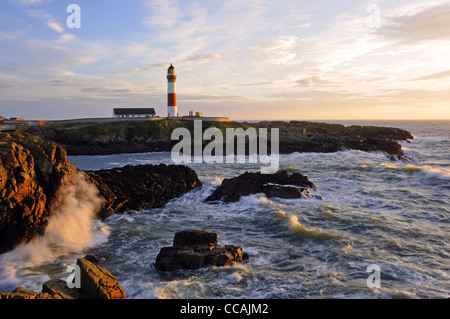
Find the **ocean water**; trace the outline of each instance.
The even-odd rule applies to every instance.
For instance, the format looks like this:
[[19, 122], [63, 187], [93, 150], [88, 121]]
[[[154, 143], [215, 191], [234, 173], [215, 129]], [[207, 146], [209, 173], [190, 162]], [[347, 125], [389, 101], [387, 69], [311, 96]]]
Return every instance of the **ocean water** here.
[[[102, 260], [102, 265], [116, 275], [126, 292], [128, 298], [290, 298], [449, 298], [450, 292], [450, 121], [332, 121], [346, 125], [357, 124], [398, 127], [411, 131], [416, 138], [410, 142], [402, 142], [406, 153], [413, 161], [391, 161], [383, 154], [348, 151], [328, 154], [314, 153], [280, 155], [280, 169], [305, 174], [316, 186], [321, 199], [312, 197], [294, 200], [270, 199], [261, 194], [244, 197], [237, 203], [213, 205], [202, 202], [224, 179], [233, 177], [248, 171], [259, 171], [261, 164], [189, 164], [198, 174], [204, 186], [169, 202], [162, 208], [144, 211], [134, 211], [112, 216], [103, 221], [91, 220], [89, 233], [78, 232], [89, 239], [82, 247], [66, 239], [66, 234], [61, 232], [61, 240], [50, 243], [48, 249], [59, 252], [45, 255], [41, 247], [29, 245], [0, 256], [0, 291], [8, 291], [20, 286], [40, 292], [43, 282], [51, 278], [66, 278], [65, 268], [83, 254], [92, 253]], [[187, 229], [199, 229], [219, 233], [219, 244], [239, 245], [250, 254], [250, 259], [242, 263], [220, 268], [212, 267], [196, 270], [182, 270], [169, 273], [160, 272], [153, 266], [160, 247], [171, 246], [175, 232]], [[85, 170], [118, 167], [126, 165], [171, 163], [169, 152], [102, 156], [70, 156], [70, 161], [77, 167]], [[367, 267], [373, 264], [380, 266], [380, 288], [367, 287]], [[75, 206], [68, 207], [77, 213], [84, 210]], [[86, 228], [85, 222], [76, 227]]]

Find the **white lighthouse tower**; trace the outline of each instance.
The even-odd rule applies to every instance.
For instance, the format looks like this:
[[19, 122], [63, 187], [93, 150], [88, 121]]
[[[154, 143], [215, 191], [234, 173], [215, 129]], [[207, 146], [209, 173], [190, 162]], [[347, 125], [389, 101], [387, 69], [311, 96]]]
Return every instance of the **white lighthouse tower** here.
[[167, 75], [168, 85], [168, 117], [177, 117], [178, 115], [177, 107], [176, 88], [176, 82], [177, 76], [175, 73], [175, 69], [171, 63], [170, 68], [169, 66]]

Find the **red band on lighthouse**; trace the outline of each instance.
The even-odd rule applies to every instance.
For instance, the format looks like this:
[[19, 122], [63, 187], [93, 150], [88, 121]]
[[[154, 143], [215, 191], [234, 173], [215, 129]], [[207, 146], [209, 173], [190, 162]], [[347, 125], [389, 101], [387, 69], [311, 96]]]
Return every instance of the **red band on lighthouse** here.
[[175, 107], [177, 106], [176, 93], [169, 93], [168, 96], [168, 107]]

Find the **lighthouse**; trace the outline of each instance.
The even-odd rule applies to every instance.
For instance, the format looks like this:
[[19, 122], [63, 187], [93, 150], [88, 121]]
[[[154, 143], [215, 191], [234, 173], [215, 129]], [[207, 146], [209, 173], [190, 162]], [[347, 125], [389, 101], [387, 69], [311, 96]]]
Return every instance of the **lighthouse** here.
[[169, 66], [167, 74], [168, 86], [168, 117], [177, 117], [178, 115], [177, 107], [176, 88], [176, 82], [177, 76], [175, 73], [175, 69], [171, 63], [170, 68]]

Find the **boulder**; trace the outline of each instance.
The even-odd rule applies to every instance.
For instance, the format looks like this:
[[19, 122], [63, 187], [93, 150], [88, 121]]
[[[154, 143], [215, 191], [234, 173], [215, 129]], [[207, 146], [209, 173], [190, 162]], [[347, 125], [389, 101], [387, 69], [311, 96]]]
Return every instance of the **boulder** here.
[[126, 299], [125, 291], [115, 277], [106, 269], [92, 263], [84, 258], [78, 258], [77, 263], [80, 269], [80, 288], [69, 288], [66, 281], [61, 279], [52, 279], [44, 283], [41, 292], [35, 292], [27, 290], [22, 287], [17, 288], [11, 292], [0, 292], [0, 299]]
[[290, 199], [295, 198], [300, 198], [312, 195], [310, 190], [316, 190], [316, 186], [304, 175], [297, 173], [289, 174], [285, 171], [280, 171], [273, 174], [266, 174], [247, 172], [237, 177], [230, 179], [224, 179], [219, 187], [209, 196], [205, 200], [205, 202], [221, 201], [226, 202], [238, 202], [241, 196], [247, 196], [252, 194], [263, 193], [268, 197], [277, 197]]
[[45, 299], [87, 299], [80, 292], [75, 289], [72, 289], [67, 286], [67, 282], [61, 279], [51, 279], [43, 284], [42, 293], [48, 293], [45, 295]]
[[96, 265], [84, 258], [79, 258], [76, 263], [80, 267], [81, 283], [81, 292], [86, 298], [93, 299], [125, 299], [126, 295], [124, 290], [118, 281], [116, 277], [107, 270], [97, 265]]
[[174, 245], [169, 247], [162, 247], [156, 259], [155, 266], [159, 271], [172, 271], [182, 269], [197, 269], [209, 266], [215, 266], [219, 267], [226, 266], [235, 262], [241, 262], [249, 257], [248, 253], [245, 253], [241, 247], [232, 245], [224, 245], [226, 246], [217, 245], [218, 235], [214, 233], [196, 230], [184, 231], [176, 233], [174, 239]]

